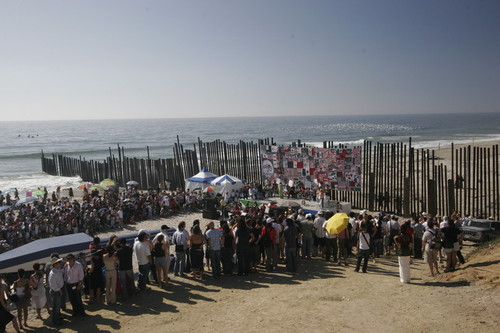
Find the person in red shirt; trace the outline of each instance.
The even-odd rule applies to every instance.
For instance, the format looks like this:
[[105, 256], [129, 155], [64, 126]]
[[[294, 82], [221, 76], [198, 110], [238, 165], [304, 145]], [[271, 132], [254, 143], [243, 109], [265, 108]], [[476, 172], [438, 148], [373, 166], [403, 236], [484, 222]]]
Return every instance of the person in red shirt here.
[[259, 235], [258, 243], [264, 247], [266, 259], [266, 271], [272, 271], [275, 263], [273, 261], [274, 255], [273, 251], [274, 251], [273, 243], [274, 244], [276, 237], [276, 230], [272, 226], [274, 219], [268, 218], [265, 226], [262, 230], [260, 237]]

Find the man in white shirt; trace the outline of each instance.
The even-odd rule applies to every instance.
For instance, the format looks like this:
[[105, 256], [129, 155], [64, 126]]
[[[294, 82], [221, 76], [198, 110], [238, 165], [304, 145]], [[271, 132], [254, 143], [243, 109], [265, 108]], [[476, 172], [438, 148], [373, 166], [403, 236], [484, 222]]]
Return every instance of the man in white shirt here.
[[175, 246], [175, 257], [174, 274], [175, 276], [184, 275], [186, 252], [188, 248], [189, 233], [186, 229], [185, 231], [186, 223], [183, 221], [178, 224], [178, 229], [173, 235], [173, 242]]
[[222, 230], [214, 228], [215, 224], [212, 220], [208, 225], [209, 229], [205, 235], [207, 240], [209, 253], [213, 276], [216, 277], [221, 277], [221, 249], [223, 237]]
[[[278, 266], [278, 263], [280, 255], [280, 247], [281, 233], [283, 229], [282, 225], [278, 224], [275, 219], [271, 218], [272, 223], [272, 227], [274, 228], [276, 232], [276, 236], [274, 240], [273, 249], [273, 264], [275, 268]], [[269, 221], [269, 219], [266, 220]]]
[[337, 239], [337, 235], [328, 233], [326, 227], [329, 221], [325, 220], [322, 227], [324, 231], [325, 239], [324, 237], [325, 247], [325, 261], [329, 261], [333, 253], [333, 261], [336, 262], [338, 261], [338, 252]]
[[319, 210], [318, 215], [314, 221], [315, 232], [314, 237], [313, 256], [323, 255], [324, 251], [325, 243], [325, 231], [323, 227], [324, 222], [326, 221], [324, 217], [324, 211], [320, 211]]
[[139, 233], [137, 241], [134, 244], [133, 248], [138, 264], [139, 271], [138, 280], [138, 288], [141, 290], [146, 290], [147, 288], [146, 283], [148, 274], [149, 274], [151, 262], [152, 262], [151, 249], [148, 243], [145, 242], [147, 238], [147, 234], [148, 233], [144, 232]]
[[56, 257], [52, 257], [51, 262], [52, 268], [48, 276], [48, 283], [52, 300], [52, 326], [58, 326], [62, 324], [61, 309], [62, 301], [62, 297], [64, 293], [64, 272], [62, 268], [62, 259]]
[[84, 317], [87, 316], [84, 309], [83, 303], [81, 297], [81, 290], [83, 286], [84, 272], [82, 264], [75, 260], [74, 254], [69, 254], [66, 258], [67, 262], [64, 268], [66, 284], [66, 290], [68, 294], [69, 299], [73, 309], [73, 317], [80, 316]]

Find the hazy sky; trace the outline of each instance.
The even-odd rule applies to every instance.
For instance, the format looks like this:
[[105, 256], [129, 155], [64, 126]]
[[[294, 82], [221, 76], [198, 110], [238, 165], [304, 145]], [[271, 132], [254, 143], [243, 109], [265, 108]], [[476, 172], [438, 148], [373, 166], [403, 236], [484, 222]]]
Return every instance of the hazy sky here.
[[152, 1], [100, 1], [0, 0], [0, 116], [2, 120], [26, 120], [240, 116], [415, 113], [452, 112], [500, 112], [500, 1], [393, 0], [337, 1], [302, 0]]

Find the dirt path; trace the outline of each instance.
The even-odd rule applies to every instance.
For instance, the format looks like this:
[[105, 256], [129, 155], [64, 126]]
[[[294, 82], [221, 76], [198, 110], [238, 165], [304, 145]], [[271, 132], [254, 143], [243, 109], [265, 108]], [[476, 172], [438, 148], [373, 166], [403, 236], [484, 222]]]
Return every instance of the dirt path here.
[[[247, 277], [233, 276], [214, 279], [209, 276], [201, 282], [188, 278], [174, 278], [170, 289], [164, 290], [155, 287], [113, 307], [90, 305], [86, 307], [90, 317], [73, 319], [60, 328], [60, 332], [162, 332], [166, 331], [183, 332], [199, 329], [223, 332], [260, 332], [271, 331], [294, 332], [304, 331], [315, 332], [347, 332], [355, 330], [362, 332], [466, 332], [471, 331], [496, 332], [500, 323], [500, 296], [495, 284], [470, 283], [462, 280], [473, 268], [465, 266], [454, 273], [448, 273], [436, 278], [428, 277], [428, 267], [421, 261], [414, 261], [412, 268], [412, 284], [399, 283], [397, 257], [389, 256], [370, 263], [367, 274], [353, 272], [354, 258], [349, 267], [341, 267], [317, 258], [300, 262], [300, 271], [294, 275], [286, 273], [283, 265], [274, 273], [258, 272]], [[478, 268], [488, 269], [498, 274], [498, 247], [488, 256], [483, 256], [483, 264]], [[32, 320], [27, 332], [55, 332], [52, 328], [43, 325], [41, 321]]]

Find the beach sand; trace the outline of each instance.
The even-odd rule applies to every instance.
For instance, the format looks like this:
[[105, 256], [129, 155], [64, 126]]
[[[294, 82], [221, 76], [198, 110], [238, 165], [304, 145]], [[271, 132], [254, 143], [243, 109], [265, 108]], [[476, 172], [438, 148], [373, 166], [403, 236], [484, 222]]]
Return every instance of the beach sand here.
[[[195, 330], [215, 330], [221, 332], [264, 332], [268, 331], [297, 332], [306, 330], [310, 332], [349, 332], [355, 330], [361, 332], [414, 332], [433, 331], [450, 332], [479, 330], [483, 332], [496, 332], [500, 323], [499, 314], [500, 302], [499, 287], [500, 265], [498, 261], [499, 247], [475, 257], [454, 273], [443, 274], [434, 278], [429, 276], [428, 267], [422, 260], [414, 260], [412, 267], [412, 284], [399, 283], [397, 256], [385, 256], [374, 263], [370, 261], [367, 274], [353, 272], [355, 260], [351, 258], [349, 267], [342, 267], [318, 258], [299, 260], [299, 272], [294, 274], [287, 273], [282, 263], [275, 273], [260, 272], [247, 277], [233, 276], [213, 279], [209, 272], [203, 281], [173, 276], [171, 286], [167, 289], [160, 289], [156, 286], [114, 306], [98, 305], [85, 305], [89, 317], [72, 319], [59, 328], [59, 332], [161, 332], [165, 331], [184, 332]], [[122, 232], [129, 233], [134, 229], [158, 229], [163, 223], [174, 227], [182, 220], [186, 221], [189, 228], [195, 218], [201, 219], [203, 225], [209, 222], [198, 213], [191, 213], [168, 218], [141, 222]], [[45, 332], [55, 332], [52, 328], [30, 315], [28, 331]], [[465, 252], [475, 248], [474, 244], [466, 243]], [[112, 232], [100, 236], [109, 236]]]
[[[172, 282], [168, 289], [160, 289], [153, 285], [151, 289], [111, 307], [104, 305], [85, 305], [89, 317], [72, 319], [56, 330], [47, 326], [49, 321], [36, 320], [30, 313], [28, 332], [160, 332], [168, 331], [183, 332], [198, 330], [225, 332], [353, 332], [426, 332], [430, 331], [449, 332], [497, 332], [500, 322], [499, 245], [480, 251], [455, 272], [430, 277], [428, 267], [422, 260], [414, 260], [411, 269], [412, 280], [410, 284], [399, 283], [397, 256], [384, 256], [375, 263], [370, 261], [367, 274], [353, 272], [355, 259], [351, 258], [349, 267], [342, 267], [318, 258], [299, 260], [299, 271], [294, 274], [287, 273], [282, 263], [275, 273], [260, 272], [247, 277], [233, 276], [213, 279], [209, 272], [203, 281], [171, 276]], [[137, 229], [158, 230], [163, 223], [175, 227], [183, 219], [189, 228], [194, 219], [200, 219], [203, 227], [210, 220], [202, 219], [200, 212], [161, 219], [143, 221], [119, 233], [130, 233]], [[441, 148], [436, 155], [449, 160], [449, 148]], [[464, 254], [476, 248], [476, 244], [465, 242]], [[308, 203], [307, 208], [317, 208], [312, 203]], [[115, 232], [99, 235], [104, 238]], [[481, 146], [490, 146], [495, 143], [490, 142]], [[8, 332], [14, 331], [10, 325]]]

